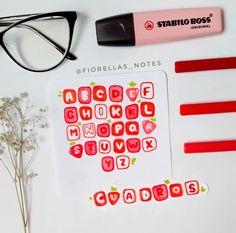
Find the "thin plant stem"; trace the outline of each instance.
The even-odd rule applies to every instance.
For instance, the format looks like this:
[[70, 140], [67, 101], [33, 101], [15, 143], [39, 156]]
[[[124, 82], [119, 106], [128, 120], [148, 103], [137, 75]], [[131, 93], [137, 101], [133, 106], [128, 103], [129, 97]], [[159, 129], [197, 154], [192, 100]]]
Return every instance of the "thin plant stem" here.
[[[25, 208], [24, 195], [22, 181], [21, 175], [18, 181], [19, 181], [20, 196], [20, 198], [22, 205], [22, 210], [24, 217], [25, 215]], [[25, 226], [25, 221], [24, 224]]]
[[[7, 143], [7, 147], [10, 158], [10, 160], [14, 168], [15, 172], [17, 171], [17, 168], [15, 163], [14, 162], [10, 148], [10, 147]], [[3, 123], [3, 132], [6, 133], [6, 131]]]
[[21, 124], [20, 128], [21, 132], [20, 137], [21, 143], [20, 152], [19, 157], [20, 155], [20, 163], [21, 177], [20, 181], [22, 188], [22, 197], [23, 201], [22, 201], [24, 208], [22, 209], [26, 212], [24, 212], [25, 220], [25, 228], [27, 227], [28, 223], [28, 205], [26, 195], [24, 180], [25, 175], [24, 172], [23, 152], [24, 134], [23, 136], [24, 126], [23, 124], [24, 120], [24, 115], [23, 115], [21, 110], [19, 107], [19, 112], [21, 120]]
[[7, 166], [3, 161], [1, 158], [0, 160], [7, 171], [11, 178], [14, 183], [15, 181], [13, 175], [12, 176], [11, 172]]
[[22, 206], [22, 220], [24, 227], [25, 233], [27, 230], [27, 210], [25, 200], [26, 200], [25, 197], [25, 193], [24, 189], [23, 178], [20, 178], [19, 182], [20, 190], [20, 194]]
[[33, 161], [35, 157], [36, 153], [36, 150], [34, 150], [31, 156], [30, 157], [30, 158], [24, 168], [24, 169], [26, 172]]
[[3, 159], [0, 159], [0, 160], [10, 176], [14, 184], [17, 196], [17, 198], [21, 214], [22, 220], [25, 228], [26, 223], [25, 225], [25, 214], [23, 208], [23, 203], [21, 198], [20, 200], [19, 191], [17, 185], [17, 183], [20, 183], [19, 179], [17, 182], [14, 178], [6, 164], [1, 160]]
[[20, 210], [21, 214], [22, 220], [24, 219], [24, 214], [22, 208], [22, 204], [20, 198], [19, 191], [17, 186], [17, 182], [14, 182], [16, 192], [17, 196], [17, 198]]
[[[24, 174], [23, 163], [23, 159], [22, 154], [23, 156], [22, 149], [23, 151], [22, 144], [21, 144], [19, 156], [19, 172], [20, 176], [19, 177], [20, 195], [22, 203], [22, 208], [24, 217], [23, 221], [25, 229], [27, 226], [27, 210], [26, 195], [24, 185]], [[20, 139], [22, 143], [23, 141], [23, 126], [22, 121], [23, 123], [23, 117], [20, 110], [21, 124], [21, 128], [20, 126], [21, 134]]]

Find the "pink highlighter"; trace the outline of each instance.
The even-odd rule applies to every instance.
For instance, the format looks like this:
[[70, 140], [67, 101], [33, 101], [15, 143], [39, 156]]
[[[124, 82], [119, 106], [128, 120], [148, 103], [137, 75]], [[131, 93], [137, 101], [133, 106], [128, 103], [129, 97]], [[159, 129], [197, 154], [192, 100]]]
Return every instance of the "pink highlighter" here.
[[223, 17], [222, 10], [217, 7], [211, 7], [207, 8], [191, 8], [181, 9], [165, 10], [124, 14], [102, 19], [96, 21], [96, 26], [97, 40], [99, 45], [120, 46], [130, 46], [146, 44], [166, 42], [170, 41], [186, 39], [211, 35], [221, 33], [223, 30]]

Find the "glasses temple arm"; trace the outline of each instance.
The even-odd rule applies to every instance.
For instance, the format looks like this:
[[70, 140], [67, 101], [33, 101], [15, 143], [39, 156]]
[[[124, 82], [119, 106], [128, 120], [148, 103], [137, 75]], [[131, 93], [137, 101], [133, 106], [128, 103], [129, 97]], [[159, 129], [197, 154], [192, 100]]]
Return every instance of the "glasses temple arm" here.
[[[61, 53], [63, 54], [65, 53], [65, 49], [57, 43], [41, 32], [33, 27], [29, 25], [23, 24], [22, 25], [18, 25], [16, 26], [26, 28], [32, 31], [38, 35], [47, 42], [55, 48]], [[67, 59], [72, 60], [76, 60], [77, 58], [77, 57], [68, 51], [67, 55], [66, 56]], [[8, 26], [12, 24], [12, 22], [2, 22], [1, 24], [0, 22], [0, 27], [3, 26]]]

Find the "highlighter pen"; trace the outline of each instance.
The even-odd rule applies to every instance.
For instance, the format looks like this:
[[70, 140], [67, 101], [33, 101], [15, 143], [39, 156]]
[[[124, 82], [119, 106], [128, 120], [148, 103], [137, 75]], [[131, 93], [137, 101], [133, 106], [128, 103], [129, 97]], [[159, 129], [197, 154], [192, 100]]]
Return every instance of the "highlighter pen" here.
[[99, 45], [118, 46], [131, 46], [156, 43], [187, 39], [217, 34], [223, 32], [223, 17], [222, 10], [218, 7], [209, 7], [205, 8], [195, 8], [177, 9], [143, 12], [123, 14], [102, 19], [96, 21], [95, 26], [96, 24], [97, 41]]

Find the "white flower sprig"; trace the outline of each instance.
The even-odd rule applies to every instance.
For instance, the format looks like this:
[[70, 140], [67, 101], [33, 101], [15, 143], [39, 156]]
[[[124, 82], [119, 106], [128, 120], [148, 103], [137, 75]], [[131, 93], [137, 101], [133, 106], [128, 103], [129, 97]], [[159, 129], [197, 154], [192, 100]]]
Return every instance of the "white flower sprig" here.
[[10, 177], [14, 185], [19, 206], [21, 217], [23, 223], [24, 233], [30, 233], [30, 217], [29, 184], [31, 179], [38, 175], [28, 171], [35, 157], [38, 148], [37, 137], [38, 129], [43, 129], [47, 127], [47, 123], [45, 121], [46, 109], [34, 105], [30, 105], [27, 93], [22, 93], [18, 96], [13, 98], [7, 97], [0, 98], [0, 128], [1, 126], [0, 135], [0, 161]]

